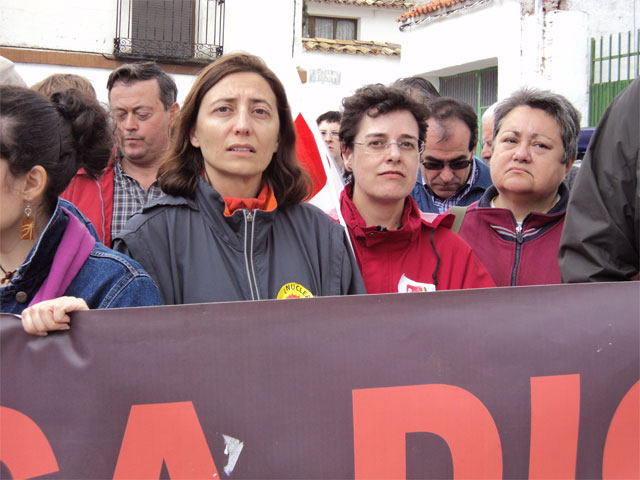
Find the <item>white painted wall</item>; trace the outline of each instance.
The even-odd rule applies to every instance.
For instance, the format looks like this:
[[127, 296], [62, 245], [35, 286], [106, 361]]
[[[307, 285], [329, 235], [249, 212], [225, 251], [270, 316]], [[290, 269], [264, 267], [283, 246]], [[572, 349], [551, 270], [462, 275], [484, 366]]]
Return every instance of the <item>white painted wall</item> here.
[[[63, 66], [43, 64], [22, 63], [18, 63], [14, 66], [16, 70], [26, 82], [27, 86], [31, 86], [49, 76], [56, 73], [69, 73], [83, 76], [90, 80], [95, 90], [99, 101], [108, 105], [108, 93], [106, 87], [108, 77], [111, 72], [109, 69]], [[178, 103], [182, 103], [193, 83], [195, 76], [178, 74], [171, 74], [178, 88]]]
[[0, 46], [30, 47], [112, 54], [116, 23], [116, 0], [0, 0]]
[[[493, 0], [483, 5], [474, 7], [464, 13], [429, 22], [407, 29], [402, 44], [402, 64], [413, 74], [422, 74], [437, 85], [437, 77], [498, 65], [498, 99], [503, 99], [520, 86], [531, 86], [551, 90], [564, 95], [581, 111], [583, 126], [588, 122], [588, 102], [590, 39], [593, 35], [634, 29], [639, 17], [640, 0], [613, 0], [606, 2], [595, 0], [570, 0], [569, 7], [576, 10], [548, 12], [545, 17], [540, 10], [522, 17], [519, 0]], [[481, 33], [466, 33], [475, 31], [480, 25], [482, 29]]]
[[304, 103], [310, 115], [314, 118], [328, 110], [338, 110], [341, 106], [342, 98], [351, 94], [358, 88], [365, 84], [374, 83], [390, 83], [401, 76], [400, 58], [378, 55], [349, 54], [328, 52], [305, 52], [297, 60], [297, 64], [303, 66], [309, 74], [313, 68], [328, 69], [338, 72], [340, 77], [340, 84], [336, 85], [328, 83], [314, 83], [310, 81], [303, 85]]
[[411, 75], [425, 74], [437, 87], [437, 77], [451, 75], [477, 69], [498, 65], [498, 97], [504, 96], [520, 85], [520, 0], [495, 0], [486, 4], [475, 7], [460, 14], [454, 14], [442, 19], [426, 22], [420, 25], [408, 28], [403, 32], [402, 47], [402, 64]]
[[587, 32], [589, 37], [597, 37], [611, 33], [624, 32], [631, 30], [634, 32], [640, 27], [640, 0], [567, 0], [568, 10], [583, 12], [587, 15]]

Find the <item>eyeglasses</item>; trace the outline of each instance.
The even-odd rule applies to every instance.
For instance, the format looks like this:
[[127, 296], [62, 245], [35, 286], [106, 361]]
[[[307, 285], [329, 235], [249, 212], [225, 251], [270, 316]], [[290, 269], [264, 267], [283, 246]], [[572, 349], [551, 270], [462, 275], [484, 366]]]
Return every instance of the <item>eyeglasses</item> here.
[[[461, 170], [467, 168], [474, 160], [454, 160], [456, 161], [447, 162], [446, 164], [450, 169], [455, 170]], [[425, 161], [421, 163], [424, 168], [428, 170], [442, 170], [445, 166], [445, 162], [441, 161]]]
[[339, 137], [339, 131], [332, 131], [320, 130], [321, 135], [324, 137], [328, 134], [333, 138], [336, 139], [340, 138]]
[[410, 139], [394, 142], [387, 142], [377, 139], [371, 139], [364, 142], [352, 142], [355, 144], [364, 146], [366, 152], [370, 154], [379, 154], [389, 149], [391, 145], [397, 145], [402, 154], [421, 154], [424, 150], [424, 142], [418, 139]]

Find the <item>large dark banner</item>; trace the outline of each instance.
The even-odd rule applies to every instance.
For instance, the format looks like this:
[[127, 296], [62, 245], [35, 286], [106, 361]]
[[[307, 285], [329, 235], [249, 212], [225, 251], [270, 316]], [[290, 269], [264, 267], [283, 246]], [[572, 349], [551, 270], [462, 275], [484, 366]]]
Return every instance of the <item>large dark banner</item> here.
[[72, 330], [42, 338], [25, 334], [18, 319], [0, 315], [0, 473], [3, 478], [334, 478], [640, 478], [640, 283], [629, 283], [507, 288], [445, 292], [215, 304], [82, 312], [73, 316]]

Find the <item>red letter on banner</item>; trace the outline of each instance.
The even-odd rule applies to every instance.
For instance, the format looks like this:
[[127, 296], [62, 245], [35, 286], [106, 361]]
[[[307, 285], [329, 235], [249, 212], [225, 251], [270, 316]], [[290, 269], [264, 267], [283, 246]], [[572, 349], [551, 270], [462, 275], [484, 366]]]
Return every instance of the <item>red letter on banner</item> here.
[[610, 425], [605, 444], [603, 458], [603, 479], [640, 478], [640, 381], [634, 384], [621, 401], [614, 415]]
[[574, 374], [531, 378], [531, 431], [529, 479], [550, 478], [575, 478], [580, 414], [580, 375]]
[[19, 411], [6, 407], [0, 406], [0, 459], [8, 469], [14, 479], [27, 479], [57, 472], [59, 468], [54, 454], [49, 442], [43, 432], [33, 420]]
[[192, 402], [137, 405], [132, 406], [113, 479], [158, 478], [164, 461], [171, 479], [219, 478], [216, 468]]
[[430, 432], [438, 435], [446, 441], [452, 454], [454, 478], [488, 478], [493, 479], [502, 477], [502, 455], [499, 435], [492, 416], [480, 400], [466, 390], [450, 385], [435, 384], [411, 386], [353, 390], [355, 478], [406, 478], [406, 457], [405, 434], [409, 432]]

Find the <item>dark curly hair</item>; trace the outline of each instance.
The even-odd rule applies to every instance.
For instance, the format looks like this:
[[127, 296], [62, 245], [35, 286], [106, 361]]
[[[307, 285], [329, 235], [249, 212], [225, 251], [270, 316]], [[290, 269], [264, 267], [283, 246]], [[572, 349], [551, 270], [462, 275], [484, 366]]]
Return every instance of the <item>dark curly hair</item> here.
[[419, 139], [424, 142], [426, 137], [427, 123], [429, 116], [429, 109], [423, 104], [415, 100], [403, 90], [396, 87], [391, 87], [380, 84], [372, 84], [360, 88], [351, 96], [343, 99], [343, 111], [339, 134], [339, 138], [344, 149], [352, 149], [355, 137], [358, 132], [361, 120], [365, 114], [374, 118], [380, 115], [400, 110], [405, 110], [410, 112], [416, 120], [419, 130]]
[[66, 188], [79, 168], [84, 168], [88, 175], [97, 178], [107, 166], [113, 144], [107, 114], [97, 100], [75, 89], [66, 90], [54, 93], [50, 99], [35, 91], [20, 87], [1, 85], [0, 90], [0, 156], [8, 162], [9, 172], [14, 176], [26, 175], [34, 166], [41, 165], [47, 173], [47, 183], [45, 188], [43, 208], [51, 213], [55, 207], [58, 197]]

